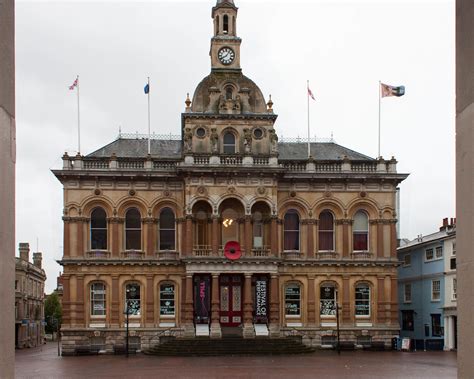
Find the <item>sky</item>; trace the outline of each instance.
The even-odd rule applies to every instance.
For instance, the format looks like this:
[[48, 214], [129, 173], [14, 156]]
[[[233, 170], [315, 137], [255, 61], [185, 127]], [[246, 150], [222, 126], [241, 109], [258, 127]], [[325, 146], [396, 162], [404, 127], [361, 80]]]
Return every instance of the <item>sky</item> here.
[[[351, 0], [273, 1], [235, 0], [239, 8], [237, 32], [242, 39], [241, 64], [244, 74], [254, 80], [267, 98], [271, 95], [278, 118], [275, 128], [280, 137], [305, 137], [307, 133], [307, 79], [316, 98], [310, 105], [312, 137], [325, 138], [333, 136], [336, 143], [373, 157], [378, 154], [379, 82], [406, 86], [406, 96], [385, 98], [381, 102], [381, 155], [388, 160], [393, 156], [398, 160], [398, 172], [411, 174], [401, 185], [400, 236], [410, 239], [435, 232], [445, 217], [455, 217], [454, 127], [455, 123], [455, 65], [454, 54], [455, 0]], [[30, 242], [31, 251], [43, 251], [43, 264], [48, 277], [46, 292], [53, 291], [61, 267], [55, 262], [62, 257], [62, 186], [49, 170], [62, 168], [61, 157], [65, 151], [75, 154], [78, 150], [77, 131], [77, 100], [75, 91], [69, 91], [68, 86], [80, 75], [81, 154], [85, 155], [116, 139], [120, 128], [123, 133], [147, 133], [147, 99], [142, 90], [149, 76], [151, 83], [151, 130], [157, 134], [180, 134], [180, 123], [186, 97], [210, 71], [209, 46], [213, 31], [211, 9], [215, 0], [179, 1], [36, 1], [16, 0], [16, 112], [17, 134], [16, 242]]]

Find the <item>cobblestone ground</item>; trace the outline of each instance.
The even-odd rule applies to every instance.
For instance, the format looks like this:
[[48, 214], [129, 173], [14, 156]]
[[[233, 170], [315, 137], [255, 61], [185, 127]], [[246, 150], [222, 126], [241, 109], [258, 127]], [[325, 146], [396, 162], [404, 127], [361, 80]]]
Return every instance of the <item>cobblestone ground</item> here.
[[351, 352], [341, 352], [340, 357], [334, 351], [322, 351], [307, 355], [287, 356], [243, 356], [221, 357], [157, 357], [141, 355], [131, 356], [128, 359], [124, 356], [57, 357], [57, 345], [50, 343], [40, 348], [21, 350], [16, 352], [16, 378], [167, 378], [226, 378], [262, 378], [266, 379], [283, 378], [299, 379], [304, 378], [406, 378], [432, 378], [448, 379], [457, 377], [456, 352], [365, 352], [361, 351]]

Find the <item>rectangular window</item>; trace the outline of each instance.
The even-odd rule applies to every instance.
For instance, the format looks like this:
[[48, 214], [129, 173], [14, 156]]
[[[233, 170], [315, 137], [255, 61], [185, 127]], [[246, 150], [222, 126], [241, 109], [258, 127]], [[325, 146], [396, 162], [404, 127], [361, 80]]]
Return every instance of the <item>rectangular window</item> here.
[[403, 266], [406, 267], [411, 266], [411, 254], [405, 254], [404, 257]]
[[370, 316], [370, 287], [367, 285], [360, 285], [356, 287], [355, 298], [355, 312], [356, 316]]
[[160, 316], [175, 316], [175, 305], [174, 284], [162, 284], [160, 287]]
[[452, 247], [452, 255], [455, 256], [456, 254], [456, 242], [453, 242]]
[[411, 284], [409, 283], [404, 285], [404, 302], [407, 303], [411, 303], [412, 299], [412, 291]]
[[453, 278], [452, 289], [452, 300], [457, 300], [457, 278]]
[[432, 283], [432, 301], [439, 301], [440, 299], [440, 288], [441, 288], [440, 284], [440, 280], [433, 280]]
[[105, 316], [106, 312], [106, 294], [105, 285], [102, 283], [93, 283], [91, 286], [91, 315], [96, 316]]
[[133, 283], [126, 286], [126, 294], [125, 301], [126, 307], [125, 312], [130, 315], [137, 316], [141, 315], [141, 302], [140, 289], [140, 285]]
[[336, 316], [335, 286], [322, 286], [320, 289], [320, 316]]
[[442, 246], [438, 246], [437, 248], [436, 246], [435, 253], [436, 259], [439, 259], [443, 257], [443, 248]]
[[300, 316], [300, 303], [301, 297], [300, 286], [295, 284], [296, 285], [288, 285], [285, 289], [285, 311], [287, 316]]
[[426, 249], [425, 252], [425, 259], [426, 261], [430, 261], [433, 260], [434, 256], [433, 250], [431, 247], [430, 249]]
[[443, 331], [441, 325], [441, 315], [439, 314], [431, 314], [431, 320], [432, 336], [435, 337], [440, 337], [443, 335]]
[[450, 261], [450, 268], [451, 270], [455, 270], [456, 268], [456, 258], [454, 257], [455, 258], [451, 258]]
[[407, 331], [414, 331], [414, 311], [412, 310], [402, 310], [402, 330]]

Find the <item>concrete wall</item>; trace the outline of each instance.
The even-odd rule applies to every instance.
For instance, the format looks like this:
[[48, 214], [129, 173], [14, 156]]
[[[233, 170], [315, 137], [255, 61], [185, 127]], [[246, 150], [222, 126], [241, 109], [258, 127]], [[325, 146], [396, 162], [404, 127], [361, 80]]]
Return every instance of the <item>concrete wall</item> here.
[[14, 374], [14, 305], [15, 245], [15, 185], [14, 181], [15, 175], [15, 76], [14, 69], [15, 65], [14, 56], [14, 0], [0, 0], [0, 179], [0, 208], [2, 212], [2, 219], [0, 225], [0, 277], [5, 285], [0, 286], [0, 299], [2, 299], [2, 307], [0, 307], [0, 378], [12, 378]]
[[474, 361], [472, 357], [474, 346], [474, 259], [473, 249], [474, 243], [473, 224], [474, 206], [473, 197], [474, 137], [473, 133], [474, 115], [474, 56], [474, 22], [474, 2], [470, 0], [457, 0], [456, 5], [456, 134], [456, 164], [457, 228], [457, 256], [459, 337], [458, 354], [458, 378], [470, 378], [474, 372]]

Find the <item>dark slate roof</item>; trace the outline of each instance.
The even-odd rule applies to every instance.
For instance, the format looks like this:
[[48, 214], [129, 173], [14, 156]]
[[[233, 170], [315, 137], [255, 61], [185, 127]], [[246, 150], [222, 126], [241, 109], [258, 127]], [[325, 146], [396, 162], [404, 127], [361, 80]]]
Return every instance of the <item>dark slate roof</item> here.
[[[120, 138], [88, 155], [87, 157], [96, 158], [103, 158], [110, 157], [113, 153], [120, 158], [135, 158], [146, 157], [147, 153], [147, 139], [143, 138], [133, 139], [126, 139]], [[333, 142], [327, 143], [311, 143], [311, 155], [316, 160], [340, 160], [345, 156], [351, 160], [356, 160], [365, 161], [374, 159], [339, 145]], [[155, 158], [181, 159], [181, 141], [177, 140], [165, 140], [151, 139], [151, 155]], [[307, 143], [291, 143], [283, 142], [278, 144], [280, 160], [307, 160]]]

